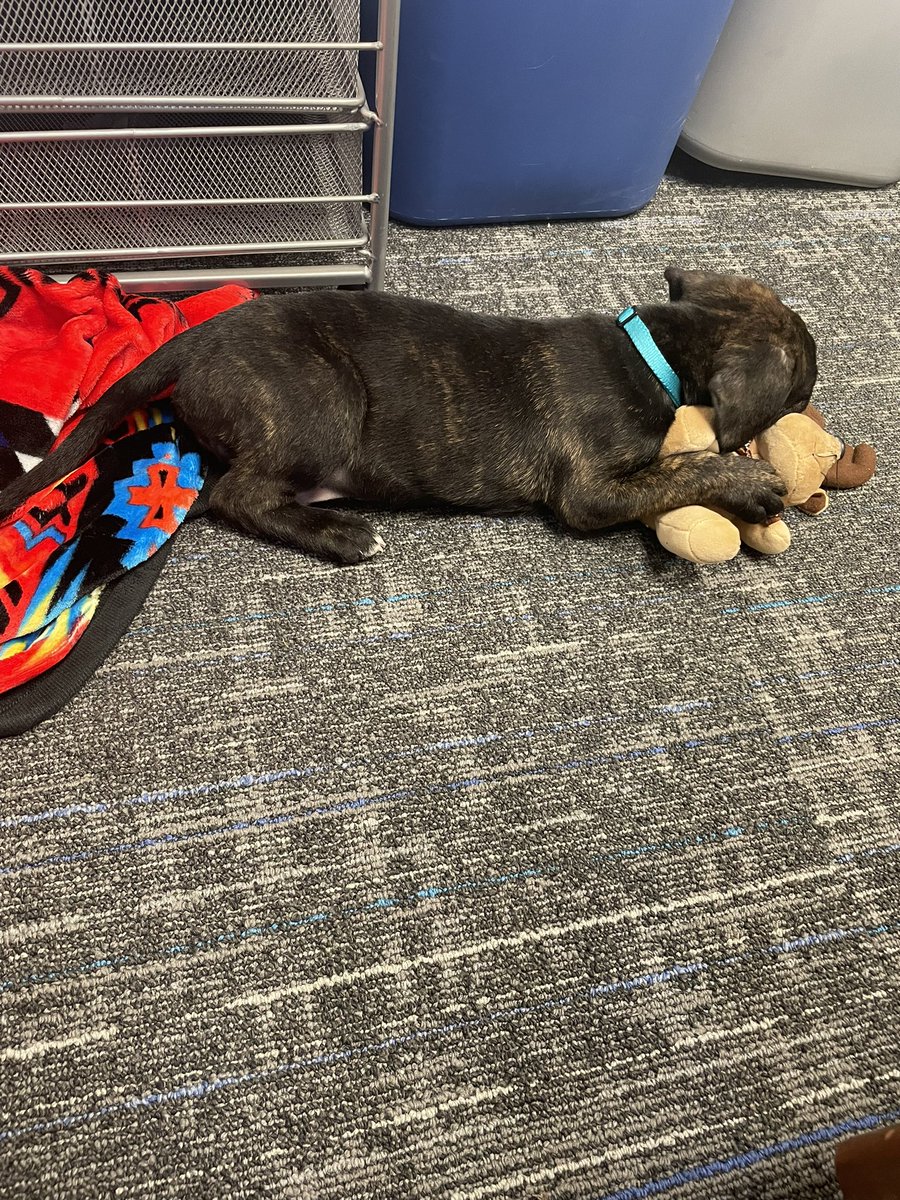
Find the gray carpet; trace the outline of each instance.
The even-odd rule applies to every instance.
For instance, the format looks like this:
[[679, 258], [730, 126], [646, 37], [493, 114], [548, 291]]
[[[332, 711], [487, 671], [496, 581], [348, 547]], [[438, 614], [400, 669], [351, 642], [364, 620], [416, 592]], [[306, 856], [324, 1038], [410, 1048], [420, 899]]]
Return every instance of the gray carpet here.
[[74, 703], [31, 735], [3, 745], [0, 1192], [4, 1197], [289, 1197], [316, 1200], [600, 1200], [836, 1197], [830, 1163], [837, 1138], [900, 1115], [897, 1019], [900, 970], [897, 441], [900, 436], [900, 188], [882, 192], [699, 182], [682, 165], [647, 210], [629, 220], [438, 232], [394, 230], [389, 286], [494, 312], [556, 314], [661, 298], [664, 263], [745, 271], [770, 281], [807, 317], [821, 349], [820, 404], [837, 432], [878, 443], [881, 470], [865, 490], [837, 495], [821, 518], [790, 517], [796, 544], [786, 557], [698, 569], [669, 558], [641, 528], [576, 542], [539, 520], [378, 514], [387, 554], [361, 569], [333, 569], [199, 521], [182, 534], [160, 583], [119, 649]]

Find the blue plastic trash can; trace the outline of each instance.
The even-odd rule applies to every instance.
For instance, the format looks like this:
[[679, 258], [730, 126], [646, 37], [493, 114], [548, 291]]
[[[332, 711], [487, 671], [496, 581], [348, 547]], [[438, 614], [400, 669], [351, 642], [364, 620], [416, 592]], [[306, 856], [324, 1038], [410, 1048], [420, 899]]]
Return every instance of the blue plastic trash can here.
[[414, 224], [443, 225], [583, 216], [618, 216], [638, 210], [654, 196], [731, 7], [730, 0], [486, 0], [402, 0], [391, 206], [392, 216]]

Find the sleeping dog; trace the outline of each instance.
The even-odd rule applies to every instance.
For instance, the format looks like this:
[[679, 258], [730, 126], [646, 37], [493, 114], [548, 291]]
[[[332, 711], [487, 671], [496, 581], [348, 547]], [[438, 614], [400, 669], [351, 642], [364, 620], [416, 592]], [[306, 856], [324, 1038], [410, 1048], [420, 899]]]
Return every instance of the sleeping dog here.
[[34, 493], [78, 468], [117, 422], [172, 384], [172, 409], [226, 469], [211, 495], [211, 510], [240, 529], [343, 563], [358, 563], [384, 546], [364, 516], [309, 503], [336, 494], [392, 507], [444, 503], [494, 513], [549, 508], [566, 528], [585, 533], [684, 505], [709, 503], [754, 523], [781, 512], [783, 484], [770, 466], [741, 456], [691, 452], [659, 458], [659, 448], [676, 411], [663, 372], [678, 385], [684, 403], [713, 405], [719, 448], [734, 451], [785, 414], [805, 408], [816, 378], [815, 344], [802, 320], [767, 287], [748, 278], [668, 268], [669, 302], [638, 307], [647, 355], [614, 318], [591, 313], [569, 318], [536, 320], [469, 314], [439, 304], [377, 293], [326, 291], [267, 297], [232, 309], [168, 342], [106, 392], [57, 450], [0, 494], [0, 516], [8, 515]]

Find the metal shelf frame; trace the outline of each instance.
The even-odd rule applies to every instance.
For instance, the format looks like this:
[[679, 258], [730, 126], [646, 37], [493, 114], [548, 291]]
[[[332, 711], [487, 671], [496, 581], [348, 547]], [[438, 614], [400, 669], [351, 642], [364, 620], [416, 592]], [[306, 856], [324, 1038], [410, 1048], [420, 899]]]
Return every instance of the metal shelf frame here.
[[[400, 0], [379, 0], [376, 40], [149, 40], [50, 40], [0, 41], [0, 81], [6, 56], [39, 55], [51, 59], [124, 55], [127, 61], [151, 54], [236, 54], [245, 95], [185, 94], [176, 88], [165, 95], [84, 94], [21, 93], [0, 95], [0, 261], [34, 266], [94, 263], [112, 269], [127, 290], [182, 291], [238, 280], [255, 287], [384, 286]], [[375, 53], [375, 83], [371, 109], [354, 65], [354, 86], [342, 96], [301, 97], [266, 94], [273, 79], [254, 75], [252, 66], [286, 54], [308, 55], [308, 62], [337, 53]], [[341, 22], [359, 24], [359, 0], [308, 0], [318, 21], [329, 4]], [[268, 256], [296, 254], [298, 264], [237, 267], [212, 261], [235, 255]], [[372, 191], [362, 189], [362, 137], [372, 129]], [[349, 261], [303, 263], [302, 256], [332, 254]], [[66, 20], [63, 0], [48, 21]], [[171, 260], [205, 259], [211, 264], [172, 264]], [[283, 16], [282, 0], [265, 0]], [[234, 178], [228, 173], [233, 149]], [[127, 269], [136, 260], [143, 269]]]

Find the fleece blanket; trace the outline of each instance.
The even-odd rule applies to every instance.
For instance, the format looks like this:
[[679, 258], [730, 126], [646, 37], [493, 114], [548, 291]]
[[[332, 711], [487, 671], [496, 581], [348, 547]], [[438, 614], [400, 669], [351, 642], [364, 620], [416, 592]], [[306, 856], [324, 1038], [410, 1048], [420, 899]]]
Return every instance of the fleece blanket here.
[[[204, 469], [199, 449], [189, 432], [177, 424], [163, 397], [148, 397], [148, 403], [108, 436], [91, 459], [78, 470], [34, 496], [0, 526], [0, 699], [21, 700], [27, 684], [59, 664], [71, 653], [94, 619], [103, 596], [123, 574], [147, 564], [182, 524], [202, 488]], [[29, 469], [72, 430], [82, 414], [113, 383], [173, 335], [255, 295], [234, 284], [179, 301], [124, 294], [113, 275], [91, 269], [62, 284], [39, 271], [0, 268], [0, 489]], [[120, 615], [122, 632], [135, 614], [133, 609]], [[104, 605], [107, 615], [116, 610], [109, 597]]]

